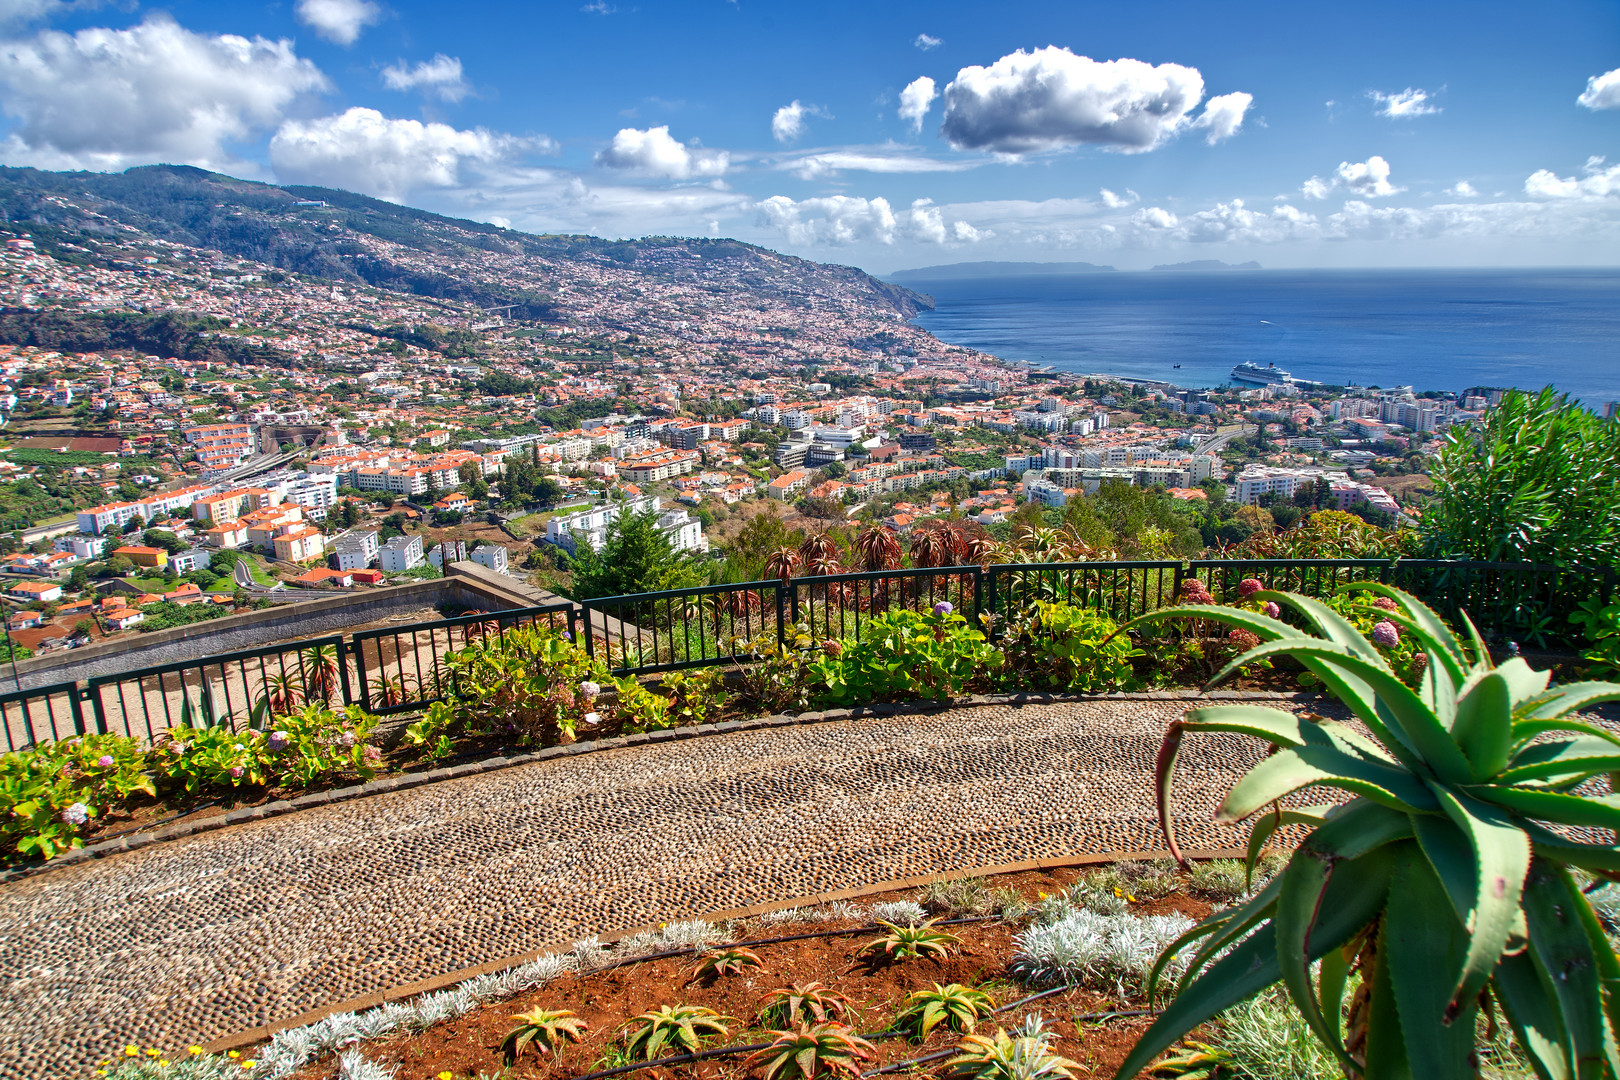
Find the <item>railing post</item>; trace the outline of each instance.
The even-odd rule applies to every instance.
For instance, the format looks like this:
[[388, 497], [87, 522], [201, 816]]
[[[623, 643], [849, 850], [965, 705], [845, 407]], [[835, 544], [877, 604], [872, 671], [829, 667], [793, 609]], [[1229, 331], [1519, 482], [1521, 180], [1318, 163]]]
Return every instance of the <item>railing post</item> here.
[[[997, 566], [993, 565], [984, 570], [988, 583], [988, 598], [989, 612], [993, 619], [999, 615], [999, 598], [997, 586]], [[999, 620], [992, 623], [992, 628], [995, 632], [995, 636], [999, 636]]]
[[[1169, 603], [1172, 607], [1179, 603], [1183, 583], [1187, 569], [1187, 565], [1185, 561], [1178, 560], [1174, 568], [1172, 596]], [[1162, 596], [1160, 606], [1164, 606]]]
[[[348, 637], [339, 637], [337, 647], [337, 657], [338, 661], [341, 697], [344, 704], [349, 705], [354, 703], [349, 664], [350, 655], [353, 650], [353, 642]], [[363, 671], [360, 671], [360, 681], [364, 684]]]
[[[594, 645], [594, 635], [592, 628], [591, 610], [587, 601], [579, 604], [579, 610], [584, 622], [584, 638], [587, 655], [590, 659], [595, 660]], [[571, 607], [570, 612], [571, 619], [574, 613]]]
[[[98, 733], [104, 734], [108, 733], [108, 726], [103, 701], [98, 684], [92, 680], [87, 683], [86, 692], [90, 697]], [[126, 718], [126, 734], [133, 735], [133, 732], [128, 730], [129, 726]]]
[[788, 597], [789, 615], [794, 624], [799, 623], [798, 582], [784, 582], [784, 588], [788, 590]]
[[[83, 711], [82, 702], [89, 692], [87, 688], [75, 682], [69, 695], [72, 716], [76, 734], [83, 735], [87, 733], [86, 723]], [[25, 707], [24, 715], [27, 715]]]
[[785, 613], [786, 609], [785, 598], [786, 589], [783, 583], [779, 581], [774, 587], [776, 613], [777, 635], [779, 649], [785, 648], [786, 636], [785, 630], [786, 624]]
[[983, 625], [983, 568], [974, 564], [973, 571], [973, 589], [974, 621], [981, 626]]

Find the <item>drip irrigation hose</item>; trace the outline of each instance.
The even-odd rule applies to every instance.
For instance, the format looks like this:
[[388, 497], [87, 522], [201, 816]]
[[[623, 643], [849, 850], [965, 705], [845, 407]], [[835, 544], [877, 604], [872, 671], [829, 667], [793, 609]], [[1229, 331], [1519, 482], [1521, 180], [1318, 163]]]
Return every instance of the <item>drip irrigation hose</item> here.
[[[595, 1080], [650, 1068], [689, 1063], [705, 1059], [761, 1051], [776, 1044], [772, 1042], [724, 1047], [628, 1065], [590, 1073], [574, 1078], [574, 1080]], [[859, 1034], [855, 1037], [869, 1041], [896, 1037], [907, 1034], [903, 1031], [893, 1030], [879, 1033]]]
[[[953, 1047], [913, 1058], [900, 1061], [861, 1073], [861, 1077], [865, 1078], [908, 1069], [917, 1065], [939, 1060], [958, 1053], [960, 1047]], [[1160, 1010], [1115, 1010], [1106, 1012], [1076, 1015], [1070, 1018], [1076, 1022], [1093, 1021], [1153, 1014]], [[1074, 989], [1073, 984], [1024, 999], [1025, 1003], [1037, 997], [1044, 997], [1059, 990]], [[1016, 1002], [995, 1011], [1000, 1012], [1024, 1002]]]

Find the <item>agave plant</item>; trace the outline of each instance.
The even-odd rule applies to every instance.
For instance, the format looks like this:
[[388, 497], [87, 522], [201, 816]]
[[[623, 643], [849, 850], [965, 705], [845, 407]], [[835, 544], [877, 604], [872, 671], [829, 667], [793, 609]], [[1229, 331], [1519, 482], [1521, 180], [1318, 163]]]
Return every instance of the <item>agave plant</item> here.
[[1051, 1051], [1049, 1033], [1021, 1034], [1015, 1037], [1004, 1030], [997, 1030], [993, 1036], [968, 1035], [957, 1046], [958, 1054], [947, 1061], [946, 1076], [952, 1080], [1070, 1080], [1078, 1064]]
[[902, 550], [900, 540], [893, 529], [885, 525], [875, 525], [861, 532], [856, 538], [855, 547], [865, 571], [873, 572], [897, 568], [900, 563]]
[[834, 1023], [824, 1023], [795, 1031], [774, 1031], [775, 1039], [769, 1046], [753, 1055], [748, 1062], [762, 1080], [814, 1080], [829, 1076], [845, 1076], [853, 1080], [861, 1075], [860, 1061], [875, 1059], [875, 1048], [845, 1025]]
[[929, 920], [917, 926], [900, 926], [891, 922], [880, 922], [888, 931], [858, 947], [857, 955], [895, 962], [926, 956], [947, 957], [959, 940], [955, 935], [933, 928], [935, 920]]
[[281, 673], [265, 675], [263, 682], [263, 699], [270, 715], [277, 716], [288, 714], [297, 710], [302, 705], [304, 689], [301, 678], [296, 674]]
[[380, 675], [369, 684], [369, 694], [372, 706], [377, 709], [388, 709], [401, 706], [411, 699], [410, 676], [403, 674], [396, 676]]
[[504, 1036], [501, 1047], [510, 1065], [532, 1045], [540, 1054], [554, 1051], [564, 1042], [580, 1042], [588, 1025], [569, 1010], [536, 1009], [530, 1012], [517, 1014], [509, 1018], [517, 1024]]
[[708, 1008], [685, 1004], [665, 1005], [636, 1017], [631, 1023], [638, 1025], [627, 1032], [626, 1052], [633, 1061], [654, 1061], [666, 1052], [692, 1052], [699, 1049], [705, 1036], [726, 1036], [729, 1032], [727, 1022], [734, 1018], [722, 1016]]
[[766, 968], [761, 958], [754, 951], [738, 946], [735, 946], [711, 952], [695, 967], [692, 978], [715, 977], [739, 973], [750, 968], [764, 972]]
[[919, 1040], [925, 1040], [934, 1028], [942, 1024], [948, 1030], [959, 1033], [971, 1033], [978, 1020], [992, 1014], [995, 1005], [989, 995], [979, 990], [953, 983], [944, 987], [936, 983], [931, 990], [916, 991], [908, 996], [906, 1006], [896, 1018], [896, 1026]]
[[799, 567], [801, 559], [798, 551], [791, 547], [784, 546], [771, 551], [764, 559], [764, 569], [766, 573], [781, 580], [784, 585], [791, 581], [794, 571]]
[[301, 672], [305, 700], [329, 701], [338, 690], [339, 660], [336, 646], [323, 644], [310, 647], [299, 654], [299, 664]]
[[761, 1013], [761, 1020], [770, 1026], [784, 1029], [802, 1026], [812, 1017], [817, 1025], [831, 1020], [840, 1021], [850, 1012], [850, 1002], [845, 995], [824, 985], [817, 980], [806, 984], [794, 984], [790, 988], [773, 990], [766, 996]]
[[[1172, 1001], [1122, 1064], [1116, 1077], [1130, 1077], [1192, 1028], [1280, 979], [1311, 1028], [1352, 1077], [1473, 1078], [1476, 1022], [1487, 989], [1542, 1078], [1619, 1076], [1620, 965], [1571, 869], [1620, 880], [1620, 849], [1578, 838], [1581, 830], [1620, 830], [1620, 798], [1576, 790], [1589, 779], [1620, 771], [1620, 737], [1569, 715], [1593, 702], [1620, 699], [1620, 685], [1587, 682], [1549, 688], [1547, 675], [1514, 658], [1497, 667], [1467, 616], [1465, 643], [1417, 599], [1384, 585], [1347, 585], [1395, 600], [1390, 621], [1423, 645], [1429, 664], [1416, 691], [1401, 683], [1372, 644], [1326, 604], [1294, 594], [1259, 591], [1255, 597], [1292, 607], [1317, 635], [1251, 611], [1202, 605], [1195, 615], [1248, 630], [1263, 642], [1226, 666], [1215, 682], [1256, 659], [1287, 654], [1314, 673], [1372, 735], [1350, 725], [1246, 704], [1194, 710], [1167, 731], [1156, 768], [1161, 824], [1171, 851], [1182, 860], [1172, 827], [1171, 790], [1178, 748], [1188, 730], [1254, 735], [1274, 749], [1224, 796], [1216, 820], [1238, 821], [1267, 810], [1250, 833], [1250, 867], [1277, 825], [1293, 821], [1313, 827], [1280, 873], [1247, 903], [1216, 913], [1164, 950], [1149, 985], [1173, 962], [1185, 966]], [[1352, 797], [1341, 805], [1280, 809], [1279, 801], [1313, 786], [1337, 789]], [[1360, 975], [1345, 1028], [1341, 1016], [1352, 975]], [[1174, 608], [1148, 618], [1187, 614]]]

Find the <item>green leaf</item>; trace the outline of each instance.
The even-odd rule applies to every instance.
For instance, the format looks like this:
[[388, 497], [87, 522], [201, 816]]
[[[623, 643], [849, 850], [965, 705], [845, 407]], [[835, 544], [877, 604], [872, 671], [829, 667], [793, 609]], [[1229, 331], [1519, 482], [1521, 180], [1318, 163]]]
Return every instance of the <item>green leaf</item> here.
[[[1262, 890], [1237, 909], [1219, 913], [1205, 922], [1220, 924], [1213, 926], [1209, 935], [1195, 935], [1209, 937], [1195, 954], [1179, 981], [1179, 986], [1183, 988], [1191, 983], [1201, 969], [1216, 958], [1223, 950], [1241, 939], [1264, 920], [1270, 918], [1281, 886], [1279, 878], [1274, 878], [1265, 885]], [[1167, 949], [1160, 961], [1167, 960], [1172, 954], [1172, 949]]]
[[1462, 789], [1470, 795], [1538, 820], [1576, 827], [1590, 827], [1620, 830], [1620, 808], [1611, 802], [1616, 796], [1578, 796], [1554, 792], [1528, 790], [1524, 788], [1489, 785], [1472, 785]]
[[1346, 647], [1370, 663], [1388, 668], [1377, 649], [1348, 619], [1321, 601], [1299, 594], [1263, 590], [1255, 594], [1254, 599], [1275, 601], [1295, 608], [1328, 640]]
[[1367, 1022], [1365, 1052], [1366, 1066], [1361, 1075], [1368, 1080], [1413, 1080], [1412, 1063], [1407, 1055], [1401, 1022], [1394, 995], [1388, 934], [1382, 930], [1376, 935], [1376, 948]]
[[1532, 669], [1522, 657], [1512, 657], [1494, 670], [1508, 682], [1512, 705], [1515, 710], [1530, 701], [1540, 699], [1547, 689], [1551, 672]]
[[[1531, 860], [1530, 838], [1500, 809], [1460, 796], [1435, 784], [1434, 789], [1448, 818], [1467, 842], [1472, 856], [1467, 866], [1459, 869], [1455, 857], [1431, 858], [1430, 863], [1469, 934], [1467, 951], [1447, 1015], [1448, 1024], [1466, 1004], [1474, 1000], [1489, 978], [1518, 923], [1522, 891]], [[1445, 843], [1439, 830], [1427, 829], [1436, 850]]]
[[1413, 821], [1425, 815], [1415, 815], [1399, 812], [1364, 799], [1357, 798], [1333, 808], [1323, 825], [1306, 838], [1302, 845], [1330, 856], [1351, 859], [1358, 858], [1386, 844], [1413, 837]]
[[1217, 822], [1237, 821], [1301, 788], [1320, 786], [1341, 789], [1403, 812], [1439, 809], [1432, 794], [1409, 774], [1395, 768], [1356, 758], [1330, 745], [1310, 745], [1282, 750], [1263, 760], [1233, 786], [1215, 812]]
[[1522, 781], [1561, 778], [1580, 778], [1620, 769], [1620, 747], [1608, 739], [1583, 736], [1571, 739], [1534, 743], [1524, 747], [1494, 780], [1501, 784], [1515, 784]]
[[1486, 780], [1501, 772], [1508, 762], [1512, 739], [1512, 710], [1509, 681], [1502, 675], [1502, 668], [1482, 675], [1458, 698], [1452, 735], [1473, 766], [1473, 780]]
[[1333, 803], [1315, 806], [1289, 809], [1278, 806], [1271, 812], [1257, 819], [1251, 829], [1247, 843], [1246, 860], [1246, 884], [1252, 887], [1254, 870], [1265, 844], [1279, 827], [1286, 824], [1307, 824], [1319, 826], [1325, 822], [1328, 812], [1334, 808]]
[[1587, 681], [1561, 685], [1553, 688], [1544, 694], [1516, 705], [1516, 715], [1523, 720], [1552, 720], [1595, 703], [1620, 699], [1620, 684], [1596, 681]]
[[1432, 660], [1438, 659], [1453, 676], [1453, 685], [1460, 684], [1466, 676], [1465, 666], [1469, 661], [1461, 642], [1436, 612], [1409, 594], [1382, 583], [1370, 582], [1353, 582], [1340, 587], [1338, 593], [1365, 592], [1383, 596], [1395, 601], [1405, 617], [1402, 622], [1428, 644], [1439, 648], [1425, 648]]
[[1337, 1034], [1337, 1023], [1330, 1025], [1317, 998], [1309, 970], [1310, 938], [1338, 859], [1306, 849], [1300, 849], [1279, 877], [1281, 885], [1273, 919], [1281, 978], [1295, 1004], [1311, 1029], [1352, 1075], [1357, 1066], [1346, 1051]]
[[1574, 1076], [1567, 1035], [1557, 1008], [1553, 1006], [1554, 990], [1541, 967], [1526, 952], [1503, 957], [1493, 977], [1494, 990], [1523, 1051], [1542, 1080], [1573, 1080]]
[[1186, 725], [1197, 730], [1234, 732], [1251, 735], [1277, 746], [1295, 746], [1303, 744], [1306, 740], [1303, 730], [1307, 723], [1314, 727], [1314, 723], [1294, 714], [1277, 709], [1250, 705], [1222, 705], [1204, 707], [1188, 711], [1185, 716]]
[[1381, 959], [1386, 962], [1407, 1058], [1413, 1074], [1431, 1080], [1474, 1080], [1475, 1074], [1469, 1059], [1474, 1046], [1476, 1000], [1459, 1009], [1453, 1003], [1454, 973], [1463, 965], [1469, 939], [1430, 864], [1415, 848], [1395, 865], [1383, 927], [1385, 946]]
[[1620, 1058], [1606, 1023], [1602, 986], [1599, 979], [1597, 961], [1578, 910], [1587, 903], [1562, 870], [1547, 862], [1537, 862], [1523, 895], [1532, 956], [1546, 972], [1573, 1051], [1576, 1075], [1582, 1078], [1603, 1076], [1606, 1065], [1610, 1076], [1620, 1075]]

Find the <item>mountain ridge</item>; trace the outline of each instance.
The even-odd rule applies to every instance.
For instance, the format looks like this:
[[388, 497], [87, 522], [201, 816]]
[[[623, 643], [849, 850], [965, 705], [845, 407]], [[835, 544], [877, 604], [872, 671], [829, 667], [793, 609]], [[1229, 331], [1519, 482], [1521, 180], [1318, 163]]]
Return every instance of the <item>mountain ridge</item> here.
[[980, 278], [1103, 273], [1117, 273], [1116, 267], [1085, 262], [1044, 262], [979, 261], [957, 263], [895, 271], [881, 277], [900, 284], [903, 278], [918, 281], [941, 281]]

